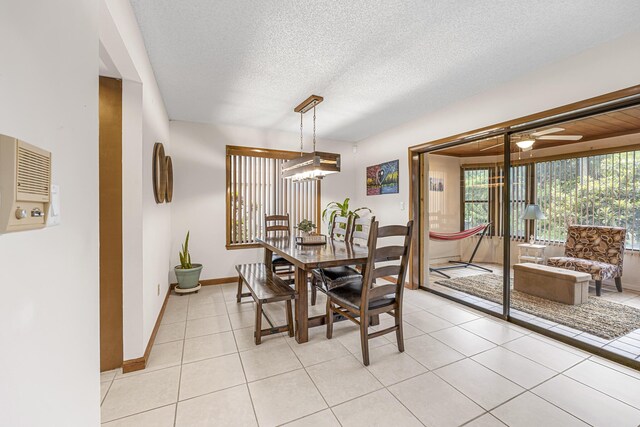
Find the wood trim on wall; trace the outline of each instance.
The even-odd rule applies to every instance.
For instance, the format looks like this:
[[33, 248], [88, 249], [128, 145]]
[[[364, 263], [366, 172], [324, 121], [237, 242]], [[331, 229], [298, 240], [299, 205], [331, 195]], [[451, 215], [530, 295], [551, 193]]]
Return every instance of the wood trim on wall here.
[[107, 371], [121, 367], [123, 362], [123, 292], [122, 288], [123, 278], [122, 196], [122, 80], [100, 77], [99, 82], [99, 228], [100, 250], [99, 258], [100, 266], [100, 371]]
[[238, 279], [238, 276], [232, 276], [228, 277], [223, 277], [219, 278], [209, 279], [200, 280], [200, 284], [203, 286], [212, 286], [231, 283], [237, 283]]
[[[139, 358], [126, 360], [122, 365], [123, 373], [127, 373], [145, 369], [159, 329], [171, 292], [178, 283], [172, 283], [169, 288], [155, 324], [154, 328], [147, 345], [143, 356]], [[232, 276], [230, 277], [225, 277], [200, 280], [200, 284], [203, 286], [209, 286], [233, 283], [237, 282], [237, 276]]]
[[160, 311], [144, 353], [143, 357], [123, 361], [122, 367], [123, 373], [127, 373], [145, 369], [159, 328], [167, 305], [172, 288], [172, 286], [170, 286], [165, 297], [162, 307]]
[[419, 261], [421, 254], [422, 242], [420, 237], [424, 232], [424, 222], [420, 217], [423, 211], [422, 203], [423, 205], [421, 186], [421, 181], [423, 174], [421, 155], [417, 153], [413, 153], [409, 150], [408, 162], [409, 164], [409, 193], [411, 196], [411, 201], [409, 204], [409, 218], [414, 221], [413, 234], [411, 243], [409, 269], [409, 279], [408, 288], [413, 289], [417, 289], [422, 278], [422, 274], [419, 267], [421, 265]]
[[231, 199], [231, 158], [229, 150], [230, 146], [227, 146], [225, 158], [225, 171], [226, 191], [225, 214], [225, 225], [226, 223], [225, 234], [226, 238], [225, 245], [226, 249], [232, 249], [233, 245], [228, 244], [232, 241], [231, 230], [231, 217], [230, 213]]

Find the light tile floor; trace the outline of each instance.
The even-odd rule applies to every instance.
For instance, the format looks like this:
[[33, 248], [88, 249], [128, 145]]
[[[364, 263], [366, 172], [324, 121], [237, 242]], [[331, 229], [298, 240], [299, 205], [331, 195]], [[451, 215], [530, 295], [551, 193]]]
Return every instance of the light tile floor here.
[[[577, 339], [589, 344], [597, 346], [631, 359], [640, 360], [640, 328], [624, 336], [611, 340], [607, 340], [576, 329], [571, 328], [531, 314], [511, 309], [512, 316], [536, 325]], [[444, 278], [432, 273], [429, 279], [429, 286], [438, 291], [447, 294], [493, 311], [502, 312], [502, 305], [440, 285], [435, 282]], [[625, 288], [623, 282], [623, 293], [618, 293], [612, 281], [604, 281], [601, 298], [640, 309], [640, 292]], [[480, 274], [486, 274], [486, 272], [471, 268], [462, 268], [446, 271], [452, 278], [470, 276]], [[485, 267], [493, 269], [494, 274], [502, 276], [502, 266], [497, 264], [477, 263]], [[588, 292], [595, 297], [595, 288], [592, 282]]]
[[[259, 347], [252, 342], [254, 307], [251, 302], [235, 303], [235, 284], [204, 287], [197, 295], [171, 296], [146, 370], [129, 374], [113, 371], [101, 375], [102, 419], [105, 426], [340, 426], [421, 426], [580, 426], [638, 426], [640, 422], [640, 373], [573, 348], [423, 291], [406, 291], [405, 296], [405, 353], [398, 353], [394, 335], [379, 337], [371, 341], [371, 366], [363, 367], [361, 360], [358, 328], [350, 322], [336, 323], [333, 340], [326, 340], [324, 327], [311, 329], [309, 343], [300, 345], [284, 334], [265, 338]], [[272, 304], [267, 311], [271, 319], [284, 322], [284, 307]], [[318, 315], [325, 310], [321, 299], [311, 312]], [[380, 328], [391, 320], [382, 318]]]

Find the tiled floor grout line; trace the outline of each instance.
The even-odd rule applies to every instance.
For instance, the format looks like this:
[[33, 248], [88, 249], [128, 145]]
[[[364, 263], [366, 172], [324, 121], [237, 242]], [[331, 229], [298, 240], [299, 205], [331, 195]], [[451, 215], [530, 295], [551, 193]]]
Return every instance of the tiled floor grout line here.
[[[497, 373], [498, 375], [519, 387], [523, 389], [523, 391], [515, 395], [491, 409], [487, 409], [478, 402], [469, 396], [453, 384], [448, 381], [437, 372], [436, 372], [439, 368], [431, 372], [451, 387], [457, 391], [466, 398], [477, 405], [484, 410], [488, 412], [492, 411], [498, 407], [519, 396], [527, 392], [527, 389], [501, 375]], [[466, 359], [469, 359], [478, 364], [467, 356]], [[459, 362], [465, 359], [461, 359]]]
[[[108, 421], [103, 422], [99, 425], [103, 425], [125, 419], [142, 414], [154, 411], [163, 408], [174, 405], [176, 405], [175, 401], [174, 403], [171, 403], [147, 409], [134, 413], [119, 417]], [[175, 423], [175, 419], [174, 417], [174, 421]]]
[[232, 329], [232, 332], [234, 339], [238, 356], [241, 366], [245, 380], [245, 385], [251, 404], [255, 420], [257, 425], [259, 424], [255, 407], [253, 400], [253, 397], [250, 390], [244, 365], [238, 346], [237, 336], [236, 338], [235, 330]]
[[[555, 371], [545, 366], [534, 360], [514, 352], [505, 347], [501, 344], [497, 344], [491, 348], [469, 356], [465, 355], [465, 359], [470, 359], [474, 362], [479, 364], [487, 369], [519, 387], [523, 389], [523, 391], [512, 397], [504, 402], [489, 410], [487, 410], [477, 402], [469, 396], [465, 394], [462, 390], [460, 390], [450, 383], [436, 372], [435, 371], [444, 367], [454, 364], [463, 360], [463, 359], [441, 366], [436, 369], [429, 371], [435, 374], [439, 378], [448, 384], [468, 399], [476, 404], [482, 408], [486, 410], [486, 413], [490, 413], [497, 408], [506, 404], [512, 400], [528, 392], [532, 393], [546, 401], [546, 400], [536, 394], [531, 390], [558, 376], [588, 359], [586, 358], [560, 372]], [[556, 372], [556, 374], [544, 381], [532, 387], [528, 388], [516, 383], [498, 372], [474, 360], [473, 357], [496, 348], [500, 347], [515, 354], [525, 358], [539, 365]], [[559, 407], [551, 402], [547, 402], [549, 403], [565, 412], [575, 418], [580, 419], [575, 415], [570, 413], [562, 408]], [[432, 337], [432, 338], [440, 342], [444, 345], [450, 348], [447, 344], [430, 335], [430, 333], [427, 334]], [[525, 335], [506, 342], [503, 344], [522, 338], [529, 335]], [[494, 344], [495, 343], [483, 337], [480, 337]], [[564, 350], [559, 347], [556, 347], [562, 350]], [[419, 363], [421, 362], [415, 360]], [[472, 331], [468, 331], [472, 333]]]
[[[424, 423], [422, 422], [416, 414], [412, 411], [386, 386], [385, 385], [385, 390], [402, 406], [421, 424], [426, 427], [429, 427]], [[416, 375], [415, 377], [409, 378], [403, 381], [407, 381], [420, 375]], [[428, 373], [428, 372], [424, 373], [419, 374], [422, 375]], [[401, 383], [399, 382], [400, 383], [395, 383], [397, 384]]]
[[560, 376], [573, 380], [587, 387], [603, 394], [611, 398], [634, 408], [632, 405], [629, 405], [612, 396], [610, 396], [603, 392], [590, 386], [565, 375], [566, 372], [581, 364], [590, 359], [590, 357], [588, 357], [575, 364], [574, 364], [559, 372], [557, 374], [535, 386], [530, 388], [528, 391], [536, 396], [541, 399], [555, 407], [567, 413], [573, 417], [589, 425], [592, 425], [575, 414], [569, 412], [565, 409], [548, 400], [544, 397], [535, 392], [534, 389]]
[[[248, 386], [249, 383], [240, 383], [242, 384], [237, 384], [218, 389], [218, 390], [213, 391], [209, 391], [198, 395], [193, 396], [180, 400], [173, 404], [186, 402], [192, 400], [205, 396], [218, 393], [224, 391], [225, 391], [241, 386]], [[167, 405], [162, 405], [165, 406], [169, 406]]]
[[[601, 356], [596, 355], [592, 355], [586, 360], [590, 360], [594, 363], [596, 363], [604, 367], [615, 370], [617, 372], [625, 375], [636, 380], [640, 380], [640, 377], [638, 377], [634, 376], [602, 363], [597, 358]], [[622, 367], [630, 370], [634, 369], [626, 367], [623, 365], [619, 365]], [[640, 375], [640, 372], [633, 370], [639, 375]], [[612, 363], [616, 363], [614, 362], [609, 362]], [[606, 360], [608, 359], [603, 359]]]
[[[618, 398], [609, 394], [602, 390], [600, 390], [592, 386], [577, 379], [565, 374], [568, 370], [564, 370], [562, 374], [567, 378], [585, 386], [598, 392], [602, 394], [620, 402], [625, 405], [640, 411], [640, 404], [639, 406], [635, 406], [626, 402], [625, 402]], [[578, 365], [574, 365], [572, 368], [576, 366]], [[585, 361], [581, 362], [582, 363]]]
[[[307, 368], [302, 362], [297, 354], [294, 350], [290, 348], [296, 358], [302, 367], [305, 373], [324, 402], [327, 408], [331, 408], [331, 407], [326, 400], [324, 396], [313, 379], [313, 377], [308, 373]], [[295, 421], [294, 419], [282, 424], [286, 424]], [[286, 343], [291, 347], [288, 342]], [[295, 333], [294, 335], [294, 341], [295, 339]], [[336, 359], [332, 359], [330, 360], [334, 360]], [[323, 410], [326, 409], [325, 407]], [[286, 337], [285, 340], [286, 342]], [[335, 418], [335, 413], [334, 416]]]
[[[327, 360], [319, 363], [307, 366], [304, 366], [298, 356], [293, 349], [291, 349], [294, 353], [308, 376], [312, 382], [325, 403], [332, 413], [340, 425], [342, 426], [338, 418], [335, 414], [332, 408], [341, 405], [350, 401], [355, 400], [367, 395], [384, 389], [395, 399], [413, 415], [419, 423], [425, 425], [401, 402], [397, 398], [388, 388], [388, 386], [384, 384], [365, 366], [361, 364], [364, 369], [378, 381], [382, 387], [382, 388], [364, 394], [344, 401], [338, 404], [333, 406], [329, 405], [324, 396], [319, 389], [313, 378], [309, 373], [306, 368], [314, 366], [330, 361], [335, 360], [341, 357], [347, 357], [346, 355]], [[357, 355], [350, 352], [340, 341], [336, 339], [339, 344], [350, 354], [348, 355], [357, 359]], [[425, 373], [420, 373], [420, 374], [404, 379], [407, 380], [416, 377]], [[423, 365], [416, 361], [420, 366], [424, 366]], [[407, 354], [409, 357], [415, 361], [411, 356]], [[296, 420], [292, 420], [287, 422], [288, 423]], [[384, 345], [391, 345], [391, 343], [387, 343], [389, 344]], [[424, 367], [428, 370], [426, 371], [429, 372], [428, 368]], [[393, 385], [398, 383], [394, 383]]]
[[[553, 402], [549, 400], [537, 393], [533, 389], [527, 391], [551, 405], [566, 413], [575, 418], [586, 424], [591, 426], [592, 424], [581, 418], [577, 415], [569, 412], [563, 408], [557, 405]], [[559, 374], [542, 383], [535, 387], [533, 388], [535, 388], [557, 377], [563, 375], [559, 373]]]
[[540, 342], [545, 343], [553, 347], [564, 351], [581, 358], [586, 359], [595, 354], [570, 347], [569, 345], [541, 335], [535, 334], [528, 335], [528, 336]]
[[295, 422], [314, 415], [329, 409], [331, 408], [329, 407], [322, 409], [294, 419], [280, 424], [277, 424], [276, 427], [282, 427]]
[[[180, 361], [180, 367], [178, 383], [178, 388], [176, 398], [174, 417], [174, 427], [175, 427], [177, 422], [177, 418], [178, 408], [180, 400], [180, 395], [181, 379], [183, 366], [184, 354], [185, 345], [185, 341], [183, 338], [182, 345], [182, 351]], [[189, 309], [190, 299], [187, 304], [187, 315]], [[186, 335], [187, 322], [185, 320], [185, 337]]]
[[[467, 426], [471, 423], [486, 415], [488, 415], [494, 418], [500, 422], [501, 424], [507, 426], [500, 419], [496, 417], [488, 411], [485, 410], [483, 413], [465, 422], [458, 427], [462, 427]], [[480, 408], [483, 409], [484, 411], [484, 408]]]
[[341, 427], [344, 427], [344, 424], [343, 424], [335, 413], [333, 409], [333, 407], [329, 407], [329, 411], [331, 412], [335, 419]]
[[114, 379], [115, 381], [115, 375], [110, 382], [109, 380], [109, 385], [107, 389], [107, 390], [104, 395], [101, 399], [100, 404], [101, 407], [108, 394], [110, 389], [113, 384]]

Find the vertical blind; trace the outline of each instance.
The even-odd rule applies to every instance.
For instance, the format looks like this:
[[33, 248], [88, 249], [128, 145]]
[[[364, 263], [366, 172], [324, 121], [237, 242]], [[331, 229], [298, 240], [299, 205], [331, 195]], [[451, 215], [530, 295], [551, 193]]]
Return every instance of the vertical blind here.
[[564, 242], [566, 238], [567, 227], [572, 224], [625, 227], [627, 232], [625, 245], [627, 249], [640, 249], [640, 151], [624, 152], [542, 162], [536, 163], [536, 199], [542, 211], [546, 216], [545, 220], [536, 221], [536, 232], [539, 239], [549, 243]]
[[[640, 250], [640, 151], [623, 152], [536, 162], [512, 166], [510, 170], [511, 186], [510, 190], [511, 238], [519, 240], [526, 237], [525, 221], [520, 219], [527, 203], [537, 203], [547, 219], [535, 221], [536, 239], [549, 244], [564, 243], [569, 224], [624, 227], [627, 231], [625, 246], [629, 250]], [[492, 216], [501, 212], [503, 204], [498, 186], [492, 187], [490, 178], [492, 167], [487, 168], [463, 169], [464, 201], [463, 210], [464, 228], [469, 228], [487, 221], [498, 223]], [[495, 190], [499, 206], [495, 210], [489, 209], [490, 192]], [[498, 177], [502, 172], [502, 165], [496, 165], [496, 173]]]
[[263, 235], [264, 221], [265, 215], [290, 215], [290, 224], [294, 233], [293, 227], [304, 219], [309, 220], [319, 226], [319, 198], [320, 186], [319, 181], [295, 182], [281, 178], [281, 169], [284, 162], [290, 158], [274, 158], [275, 151], [266, 157], [262, 157], [269, 150], [256, 150], [256, 154], [227, 154], [227, 190], [229, 194], [227, 210], [229, 228], [227, 234], [228, 245], [241, 245], [255, 243], [255, 238]]
[[525, 165], [511, 166], [510, 173], [510, 179], [511, 183], [510, 192], [510, 210], [511, 214], [510, 219], [510, 233], [513, 238], [520, 239], [525, 238], [525, 221], [520, 219], [523, 214], [527, 204], [527, 168]]

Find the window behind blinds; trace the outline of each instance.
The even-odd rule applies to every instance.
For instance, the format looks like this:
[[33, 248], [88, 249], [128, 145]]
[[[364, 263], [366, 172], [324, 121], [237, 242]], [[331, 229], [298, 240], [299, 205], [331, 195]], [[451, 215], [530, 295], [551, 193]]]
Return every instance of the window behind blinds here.
[[538, 239], [549, 243], [565, 241], [568, 226], [573, 224], [626, 227], [626, 249], [640, 250], [640, 151], [625, 152], [540, 162], [536, 163], [536, 199], [546, 216], [546, 220], [536, 221]]
[[227, 147], [227, 246], [241, 246], [255, 244], [255, 238], [263, 235], [264, 215], [290, 215], [290, 225], [294, 234], [293, 227], [305, 218], [319, 226], [320, 214], [319, 208], [320, 192], [320, 181], [312, 181], [295, 183], [281, 178], [281, 168], [285, 161], [299, 155], [299, 153], [271, 150], [236, 147]]
[[474, 168], [472, 169], [463, 169], [463, 198], [464, 204], [462, 222], [462, 229], [467, 229], [490, 222], [490, 168]]

